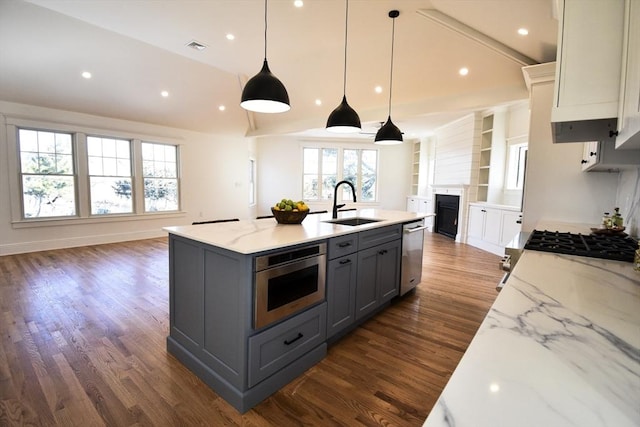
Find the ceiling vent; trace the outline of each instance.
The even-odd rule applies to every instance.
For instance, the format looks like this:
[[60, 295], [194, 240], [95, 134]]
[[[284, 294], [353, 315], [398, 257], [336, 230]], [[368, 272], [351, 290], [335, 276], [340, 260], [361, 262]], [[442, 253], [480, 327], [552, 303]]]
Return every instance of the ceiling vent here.
[[207, 47], [207, 46], [201, 43], [194, 40], [192, 40], [185, 46], [187, 46], [196, 50], [201, 51], [205, 50]]

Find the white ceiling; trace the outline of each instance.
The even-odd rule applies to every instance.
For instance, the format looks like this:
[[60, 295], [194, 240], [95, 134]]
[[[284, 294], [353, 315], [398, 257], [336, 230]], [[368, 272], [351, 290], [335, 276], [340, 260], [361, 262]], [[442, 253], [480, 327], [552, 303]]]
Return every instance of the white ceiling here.
[[[275, 115], [249, 114], [239, 106], [241, 84], [260, 70], [264, 54], [264, 1], [255, 0], [0, 0], [0, 100], [10, 101], [212, 133], [257, 135], [296, 132], [322, 134], [327, 116], [340, 102], [343, 88], [345, 0], [305, 0], [302, 8], [293, 7], [293, 0], [271, 0], [268, 4], [267, 56], [271, 70], [286, 85], [291, 101], [291, 111]], [[396, 20], [393, 80], [392, 119], [409, 137], [419, 136], [470, 111], [527, 98], [520, 63], [465, 35], [476, 31], [540, 63], [555, 60], [557, 31], [553, 0], [350, 0], [349, 7], [347, 70], [347, 98], [369, 132], [387, 118], [392, 24], [387, 12], [397, 8], [401, 14]], [[462, 24], [459, 32], [424, 16], [430, 8]], [[209, 47], [199, 52], [186, 46], [193, 39]], [[516, 33], [521, 26], [530, 29], [526, 38]], [[471, 70], [465, 78], [456, 71], [463, 66]], [[86, 69], [94, 76], [88, 81], [79, 76]], [[373, 92], [376, 85], [384, 87], [381, 95]], [[234, 33], [235, 41], [226, 40], [226, 33]], [[162, 90], [170, 91], [167, 99], [160, 96]]]

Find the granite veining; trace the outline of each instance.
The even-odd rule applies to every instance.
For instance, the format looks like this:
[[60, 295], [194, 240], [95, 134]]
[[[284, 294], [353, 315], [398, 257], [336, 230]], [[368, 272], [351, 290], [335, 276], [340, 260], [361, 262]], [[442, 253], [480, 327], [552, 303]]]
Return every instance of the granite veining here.
[[532, 251], [526, 250], [489, 312], [424, 424], [428, 427], [441, 426], [466, 427], [497, 426], [609, 426], [613, 427], [640, 426], [640, 273], [633, 270], [631, 263]]

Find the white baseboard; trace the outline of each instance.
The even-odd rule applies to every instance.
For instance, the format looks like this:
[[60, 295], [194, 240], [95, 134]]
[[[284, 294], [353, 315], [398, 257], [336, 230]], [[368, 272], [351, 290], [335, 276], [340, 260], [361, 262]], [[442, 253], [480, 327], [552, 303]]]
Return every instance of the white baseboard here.
[[113, 234], [99, 235], [36, 241], [5, 244], [0, 244], [0, 256], [42, 251], [94, 245], [155, 238], [167, 236], [165, 231], [159, 229], [157, 230], [150, 230]]

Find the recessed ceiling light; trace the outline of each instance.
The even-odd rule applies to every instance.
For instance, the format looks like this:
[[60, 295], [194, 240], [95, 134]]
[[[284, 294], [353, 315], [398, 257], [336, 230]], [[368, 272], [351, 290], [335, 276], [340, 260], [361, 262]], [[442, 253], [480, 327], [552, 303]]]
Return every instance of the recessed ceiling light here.
[[194, 40], [190, 41], [192, 42], [187, 43], [186, 47], [187, 46], [196, 50], [201, 51], [206, 49], [207, 47], [207, 46], [201, 43]]
[[382, 87], [380, 86], [376, 86], [374, 90], [375, 90], [375, 92], [379, 94], [382, 93]]
[[524, 36], [528, 35], [529, 32], [528, 31], [526, 28], [521, 28], [517, 30], [518, 34]]
[[86, 79], [90, 79], [92, 76], [91, 72], [85, 71], [81, 73], [82, 77]]
[[319, 106], [322, 105], [322, 101], [320, 99], [316, 99], [315, 101], [315, 105]]
[[469, 71], [469, 69], [465, 67], [463, 67], [459, 69], [459, 74], [462, 76], [464, 76], [468, 75]]
[[165, 90], [163, 91], [161, 91], [161, 96], [166, 98], [167, 97], [169, 96], [169, 92]]
[[304, 4], [302, 0], [295, 0], [294, 2], [294, 6], [298, 8], [303, 7]]
[[225, 111], [226, 109], [227, 108], [223, 105], [221, 105], [218, 107], [219, 111]]
[[225, 37], [226, 37], [227, 40], [234, 40], [235, 38], [235, 36], [233, 34], [229, 33], [227, 33]]

